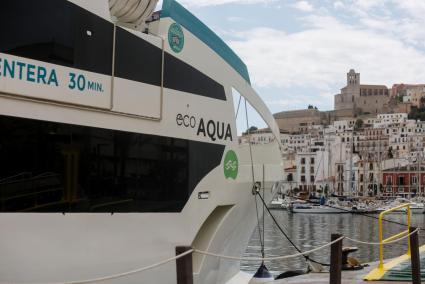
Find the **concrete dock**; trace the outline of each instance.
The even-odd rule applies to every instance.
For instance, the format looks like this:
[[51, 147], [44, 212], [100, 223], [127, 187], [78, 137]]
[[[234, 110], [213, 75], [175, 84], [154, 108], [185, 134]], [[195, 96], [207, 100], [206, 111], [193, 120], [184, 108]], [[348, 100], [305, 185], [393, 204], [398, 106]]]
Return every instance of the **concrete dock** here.
[[[375, 268], [376, 268], [379, 262], [371, 262], [368, 266], [361, 270], [353, 271], [342, 271], [342, 277], [341, 282], [344, 284], [357, 284], [362, 283], [364, 284], [369, 283], [384, 284], [411, 283], [409, 282], [387, 281], [367, 281], [363, 280], [365, 276]], [[311, 273], [295, 277], [288, 278], [279, 280], [276, 280], [266, 283], [275, 284], [329, 284], [330, 275], [326, 272], [322, 273]], [[248, 283], [253, 275], [243, 272], [242, 271], [239, 275], [226, 284], [233, 284]], [[425, 281], [421, 282], [425, 284]]]
[[[378, 262], [370, 263], [368, 267], [366, 267], [362, 270], [352, 271], [342, 271], [342, 283], [345, 284], [372, 283], [383, 284], [410, 283], [408, 282], [381, 281], [364, 281], [363, 278], [373, 269], [378, 265]], [[309, 273], [309, 274], [280, 280], [276, 280], [270, 283], [277, 284], [308, 284], [312, 283], [317, 284], [329, 284], [329, 273]]]

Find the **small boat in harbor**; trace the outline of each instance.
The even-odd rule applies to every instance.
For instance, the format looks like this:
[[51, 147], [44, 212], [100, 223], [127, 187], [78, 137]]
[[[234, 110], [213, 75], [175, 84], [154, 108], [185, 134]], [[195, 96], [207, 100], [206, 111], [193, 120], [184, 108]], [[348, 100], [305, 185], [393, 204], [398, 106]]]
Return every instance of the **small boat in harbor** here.
[[308, 202], [304, 200], [300, 199], [290, 198], [292, 197], [286, 197], [283, 201], [281, 205], [281, 208], [285, 210], [291, 210], [292, 207], [296, 205], [304, 205], [308, 204]]
[[355, 203], [351, 208], [351, 213], [357, 214], [370, 213], [376, 213], [377, 211], [376, 207], [372, 205], [368, 205], [364, 203]]
[[321, 214], [333, 214], [350, 213], [351, 211], [340, 204], [335, 200], [332, 199], [327, 201], [328, 202], [323, 202], [323, 198], [320, 204], [310, 203], [304, 203], [306, 204], [298, 203], [293, 203], [290, 207], [290, 211], [293, 213], [300, 213]]
[[282, 205], [285, 199], [278, 195], [278, 196], [269, 203], [268, 208], [271, 209], [282, 209]]
[[[414, 214], [423, 214], [424, 212], [424, 203], [420, 202], [415, 202], [405, 198], [398, 198], [393, 201], [385, 204], [377, 209], [378, 213], [386, 210], [390, 208], [393, 208], [406, 203], [410, 203], [410, 209], [413, 215]], [[396, 213], [402, 213], [406, 212], [407, 208], [401, 208], [392, 212], [395, 214]]]
[[308, 204], [294, 204], [289, 210], [293, 213], [299, 213], [320, 214], [332, 214], [339, 213], [337, 214], [344, 213], [350, 213], [350, 211], [341, 209], [340, 208], [330, 207], [322, 205]]

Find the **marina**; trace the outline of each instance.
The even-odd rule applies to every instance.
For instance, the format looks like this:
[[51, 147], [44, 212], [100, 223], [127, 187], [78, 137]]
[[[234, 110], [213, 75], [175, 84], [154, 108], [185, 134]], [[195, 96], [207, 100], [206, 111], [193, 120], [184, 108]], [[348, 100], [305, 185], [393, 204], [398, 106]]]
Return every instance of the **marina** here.
[[[378, 220], [357, 214], [322, 214], [318, 215], [300, 214], [292, 214], [286, 211], [276, 210], [271, 210], [274, 216], [300, 248], [304, 251], [318, 247], [329, 242], [331, 233], [339, 233], [353, 238], [370, 242], [378, 242]], [[286, 255], [295, 253], [296, 251], [275, 226], [269, 216], [266, 215], [265, 228], [265, 233], [266, 255], [273, 256]], [[295, 259], [269, 262], [265, 262], [268, 268], [275, 276], [285, 271], [292, 270], [306, 269], [306, 261], [301, 257]], [[355, 244], [348, 241], [344, 241], [344, 246], [357, 246], [360, 250], [350, 254], [362, 263], [367, 263], [376, 262], [379, 258], [379, 247]], [[244, 256], [257, 256], [261, 255], [261, 248], [257, 229], [252, 235]], [[397, 257], [405, 253], [407, 246], [407, 242], [402, 242], [394, 244], [391, 249], [385, 250], [385, 256], [389, 259]], [[311, 255], [315, 259], [325, 263], [329, 263], [329, 248]], [[389, 235], [398, 233], [404, 228], [400, 225], [389, 223], [384, 225]], [[418, 227], [425, 223], [425, 215], [421, 214], [416, 214], [412, 216], [412, 225]], [[241, 267], [243, 271], [251, 272], [255, 272], [258, 267], [251, 262], [242, 262]], [[405, 217], [401, 214], [393, 214], [385, 218], [397, 222], [405, 222]], [[421, 244], [425, 243], [425, 237], [420, 234], [419, 239]], [[378, 214], [371, 215], [377, 218]]]

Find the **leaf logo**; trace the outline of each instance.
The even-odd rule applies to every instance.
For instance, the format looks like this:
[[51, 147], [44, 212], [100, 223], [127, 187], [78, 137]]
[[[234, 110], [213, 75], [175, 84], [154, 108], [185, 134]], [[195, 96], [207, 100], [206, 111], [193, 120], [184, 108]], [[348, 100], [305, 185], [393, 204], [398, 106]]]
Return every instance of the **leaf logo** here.
[[224, 160], [223, 168], [224, 170], [224, 175], [226, 179], [230, 178], [235, 179], [237, 178], [238, 172], [238, 159], [236, 154], [233, 150], [229, 150], [226, 154]]

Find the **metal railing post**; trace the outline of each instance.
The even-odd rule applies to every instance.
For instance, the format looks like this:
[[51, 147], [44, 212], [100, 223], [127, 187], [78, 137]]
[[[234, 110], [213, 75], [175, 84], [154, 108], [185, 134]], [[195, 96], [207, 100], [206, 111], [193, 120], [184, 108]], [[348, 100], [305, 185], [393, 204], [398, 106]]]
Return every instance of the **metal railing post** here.
[[[411, 257], [412, 277], [412, 283], [415, 284], [420, 284], [421, 282], [420, 260], [419, 249], [418, 232], [414, 232], [416, 233], [411, 234], [409, 238], [410, 240], [410, 253]], [[417, 229], [413, 227], [409, 228], [409, 233], [411, 233]]]
[[[337, 242], [336, 242], [331, 245], [331, 253], [330, 272], [330, 284], [341, 284], [341, 280], [342, 258], [342, 240], [341, 240]], [[332, 242], [342, 237], [340, 234], [332, 234], [331, 236], [331, 240]]]
[[[189, 254], [176, 260], [176, 262], [177, 284], [193, 284], [193, 270], [192, 257], [192, 253]], [[176, 247], [176, 255], [179, 255], [187, 251], [192, 249], [191, 247], [187, 246], [180, 246]]]

